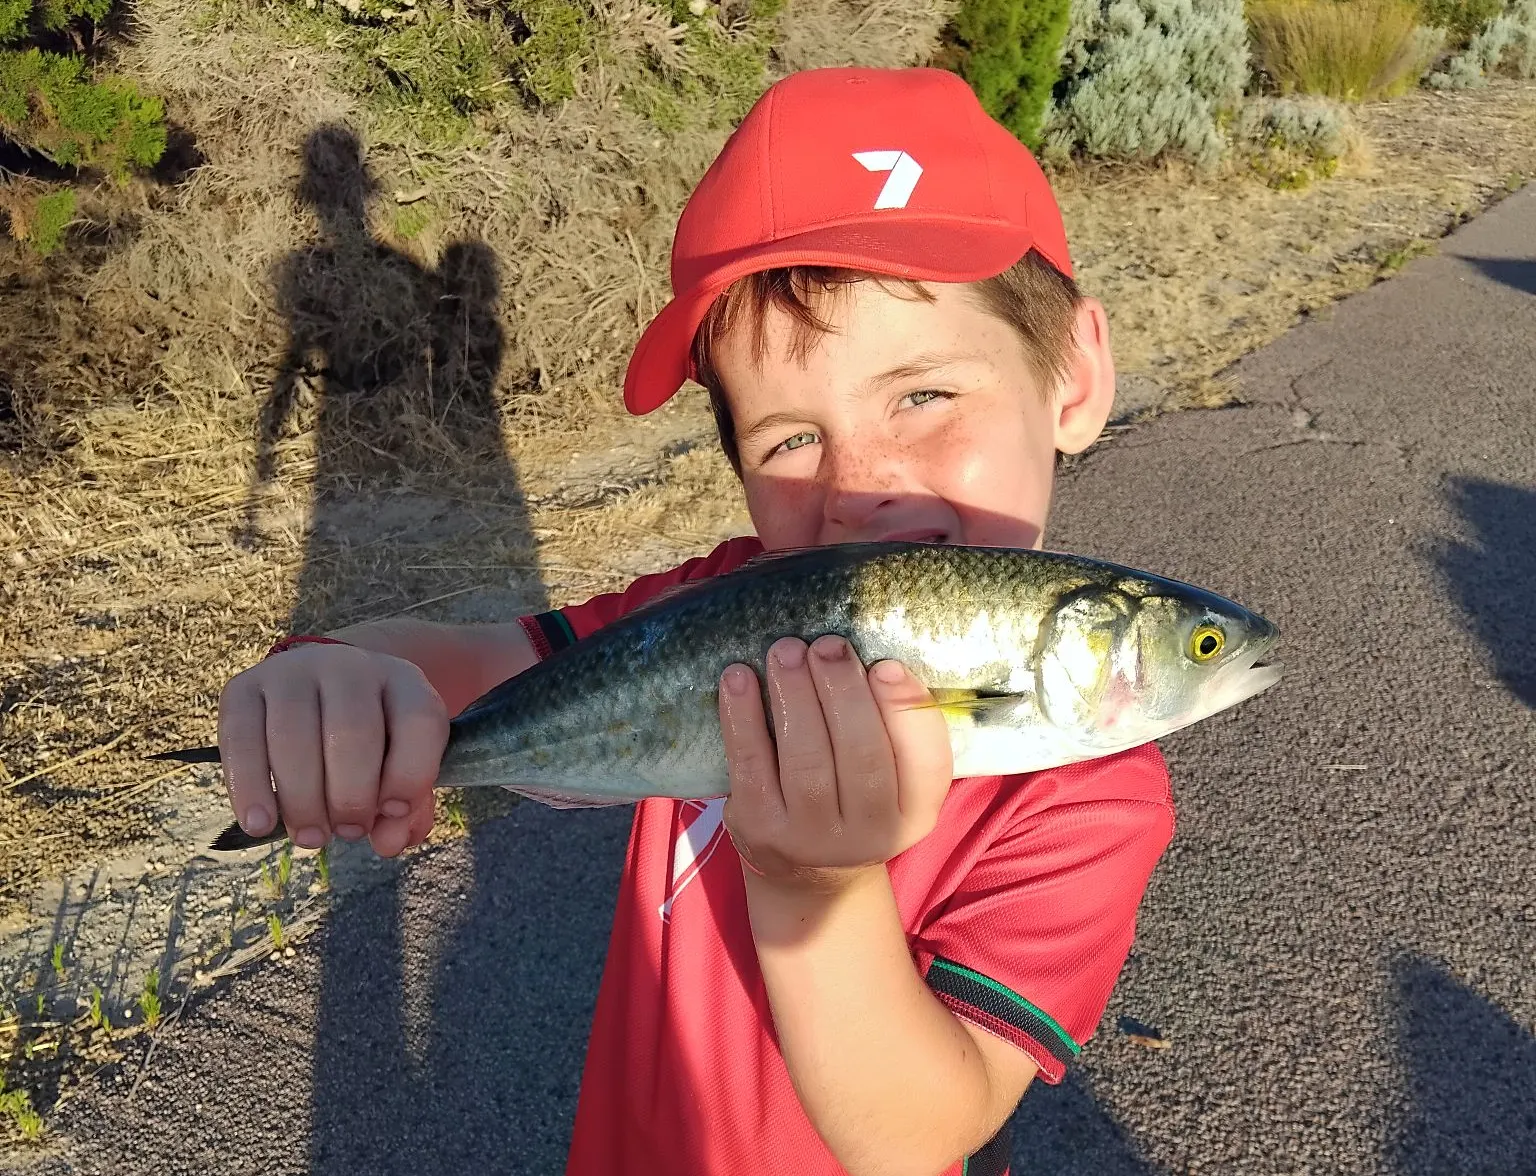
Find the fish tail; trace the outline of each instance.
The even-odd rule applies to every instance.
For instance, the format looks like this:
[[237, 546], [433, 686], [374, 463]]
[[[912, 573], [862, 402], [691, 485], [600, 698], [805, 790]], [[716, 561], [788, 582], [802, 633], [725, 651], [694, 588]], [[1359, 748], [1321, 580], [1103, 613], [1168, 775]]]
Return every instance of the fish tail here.
[[150, 759], [174, 761], [188, 764], [221, 763], [220, 750], [217, 745], [200, 747], [186, 748], [168, 752], [156, 753], [145, 757]]
[[284, 827], [280, 822], [269, 834], [258, 836], [247, 833], [237, 822], [233, 822], [210, 843], [209, 850], [217, 852], [228, 852], [244, 850], [283, 839], [287, 835]]

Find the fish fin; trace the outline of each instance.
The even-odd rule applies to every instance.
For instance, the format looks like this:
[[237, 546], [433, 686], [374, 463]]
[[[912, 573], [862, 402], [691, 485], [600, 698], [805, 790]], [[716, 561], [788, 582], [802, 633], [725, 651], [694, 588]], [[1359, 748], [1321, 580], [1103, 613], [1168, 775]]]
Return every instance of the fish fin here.
[[636, 798], [585, 797], [547, 789], [509, 784], [501, 786], [510, 791], [556, 809], [572, 809], [606, 807], [635, 803]]
[[1013, 708], [1025, 695], [1012, 693], [1002, 694], [984, 694], [976, 691], [942, 688], [930, 690], [933, 702], [919, 704], [908, 709], [938, 709], [950, 716], [968, 716], [974, 721], [981, 721], [988, 713]]
[[210, 843], [209, 851], [218, 852], [228, 852], [239, 851], [280, 840], [287, 836], [285, 828], [280, 822], [269, 835], [255, 836], [248, 833], [237, 822], [233, 822]]
[[779, 548], [758, 553], [742, 563], [735, 571], [762, 568], [790, 558], [814, 553], [829, 559], [846, 559], [854, 561], [874, 554], [933, 546], [963, 546], [952, 544], [941, 544], [917, 541], [883, 540]]
[[168, 752], [151, 754], [144, 758], [173, 761], [187, 764], [220, 763], [220, 748], [216, 745], [202, 747], [186, 748]]

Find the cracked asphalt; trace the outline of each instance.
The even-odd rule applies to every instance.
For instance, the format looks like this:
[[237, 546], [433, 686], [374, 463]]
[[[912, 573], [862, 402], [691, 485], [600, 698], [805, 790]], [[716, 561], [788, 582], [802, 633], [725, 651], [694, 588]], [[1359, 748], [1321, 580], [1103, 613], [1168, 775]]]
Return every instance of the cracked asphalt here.
[[[1396, 277], [1315, 316], [1235, 368], [1242, 406], [1161, 416], [1103, 443], [1062, 479], [1050, 543], [1196, 581], [1254, 606], [1281, 626], [1285, 681], [1259, 699], [1165, 740], [1179, 808], [1179, 829], [1143, 904], [1137, 945], [1098, 1034], [1063, 1087], [1034, 1086], [1017, 1113], [1016, 1171], [1111, 1176], [1166, 1172], [1536, 1173], [1536, 484], [1536, 188], [1526, 188], [1470, 223]], [[63, 1106], [54, 1127], [63, 1142], [24, 1170], [41, 1174], [302, 1173], [346, 1169], [373, 1174], [560, 1172], [627, 826], [628, 812], [555, 812], [529, 804], [465, 842], [421, 855], [398, 878], [349, 901], [293, 959], [243, 977], [195, 1006], [161, 1042], [138, 1092], [107, 1082]], [[1120, 1029], [1124, 1017], [1163, 1036], [1167, 1048], [1146, 1048]]]

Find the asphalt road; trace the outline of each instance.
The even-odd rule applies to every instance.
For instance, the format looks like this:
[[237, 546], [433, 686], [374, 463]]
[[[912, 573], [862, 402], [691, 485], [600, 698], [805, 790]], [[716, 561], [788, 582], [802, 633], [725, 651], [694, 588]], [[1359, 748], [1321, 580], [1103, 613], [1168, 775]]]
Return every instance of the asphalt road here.
[[[1245, 407], [1163, 416], [1106, 444], [1063, 479], [1051, 543], [1195, 580], [1249, 603], [1281, 625], [1287, 677], [1273, 692], [1166, 741], [1179, 807], [1179, 829], [1144, 901], [1138, 942], [1101, 1029], [1066, 1085], [1032, 1089], [1018, 1114], [1017, 1170], [1112, 1176], [1158, 1172], [1536, 1173], [1536, 512], [1536, 189], [1526, 189], [1475, 221], [1397, 277], [1339, 305], [1238, 365]], [[471, 840], [418, 858], [400, 881], [354, 899], [296, 959], [242, 979], [196, 1008], [164, 1039], [136, 1096], [110, 1086], [67, 1104], [56, 1125], [74, 1144], [33, 1170], [49, 1173], [559, 1173], [628, 820], [627, 812], [553, 812], [530, 804]], [[1117, 1026], [1126, 1015], [1166, 1035], [1169, 1049], [1137, 1046]]]

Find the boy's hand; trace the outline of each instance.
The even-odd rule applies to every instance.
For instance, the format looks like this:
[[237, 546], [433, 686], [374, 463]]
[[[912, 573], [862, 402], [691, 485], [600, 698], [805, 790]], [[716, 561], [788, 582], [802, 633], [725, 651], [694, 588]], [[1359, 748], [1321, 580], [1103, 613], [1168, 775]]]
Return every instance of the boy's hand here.
[[295, 843], [311, 849], [326, 845], [333, 833], [351, 841], [368, 835], [376, 852], [388, 858], [423, 840], [431, 830], [434, 814], [433, 788], [449, 730], [445, 705], [419, 669], [408, 661], [348, 645], [313, 644], [297, 646], [264, 660], [229, 681], [220, 696], [218, 731], [222, 764], [231, 805], [245, 832], [259, 836], [272, 830], [278, 813]]
[[952, 759], [946, 723], [923, 686], [896, 661], [876, 662], [867, 673], [844, 638], [826, 635], [808, 647], [800, 639], [782, 639], [769, 650], [768, 681], [777, 747], [770, 736], [755, 673], [748, 666], [730, 665], [721, 678], [720, 713], [732, 786], [723, 819], [747, 867], [771, 882], [797, 888], [836, 889], [871, 866], [880, 865], [917, 842], [933, 828], [952, 779]]

